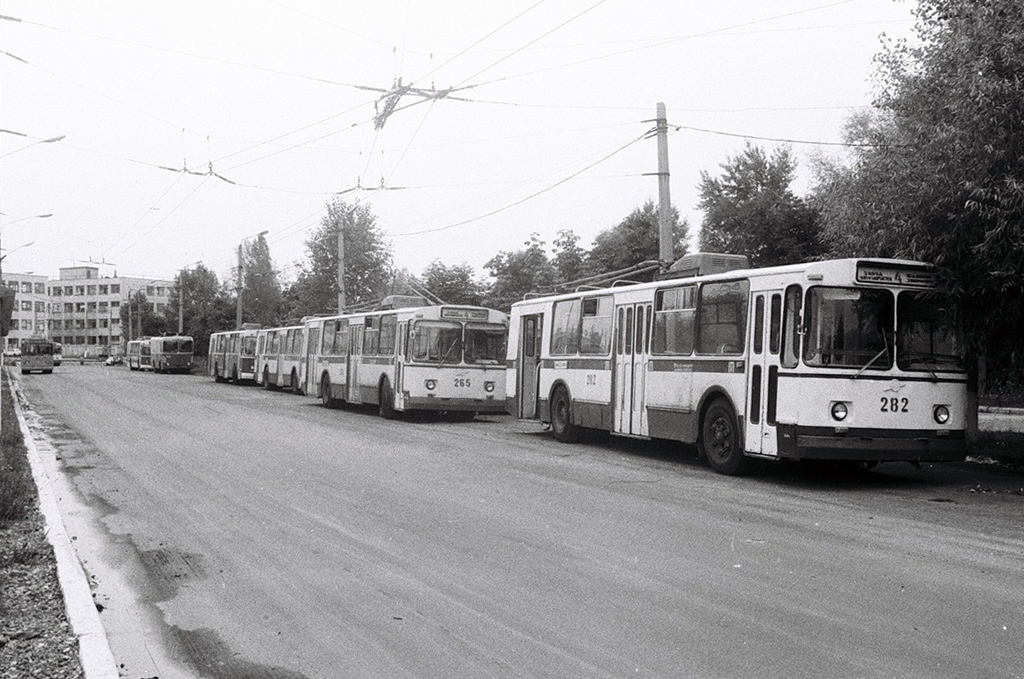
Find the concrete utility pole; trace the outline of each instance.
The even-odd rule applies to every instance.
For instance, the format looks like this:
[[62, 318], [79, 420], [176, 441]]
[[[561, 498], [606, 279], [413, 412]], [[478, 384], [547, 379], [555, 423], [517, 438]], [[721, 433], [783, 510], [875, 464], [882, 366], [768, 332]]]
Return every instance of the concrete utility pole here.
[[238, 262], [237, 275], [236, 298], [237, 302], [236, 309], [236, 330], [240, 330], [242, 326], [242, 292], [244, 276], [243, 273], [243, 240], [238, 247]]
[[344, 233], [345, 220], [347, 219], [347, 215], [343, 215], [338, 224], [338, 234], [337, 239], [338, 261], [337, 277], [338, 287], [338, 314], [344, 313], [346, 302], [346, 296], [344, 276], [345, 268]]
[[668, 130], [665, 104], [660, 101], [657, 105], [656, 121], [658, 160], [659, 207], [659, 258], [662, 272], [666, 272], [673, 262], [674, 256], [674, 238], [671, 215], [670, 181], [667, 134]]

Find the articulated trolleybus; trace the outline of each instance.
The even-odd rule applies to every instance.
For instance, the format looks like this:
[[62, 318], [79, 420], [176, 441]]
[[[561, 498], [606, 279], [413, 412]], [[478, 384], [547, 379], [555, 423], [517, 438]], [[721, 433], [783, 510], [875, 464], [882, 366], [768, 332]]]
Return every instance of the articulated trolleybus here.
[[[389, 418], [399, 411], [432, 410], [472, 417], [477, 413], [503, 413], [505, 409], [504, 387], [507, 317], [499, 311], [469, 306], [444, 305], [401, 308], [305, 319], [301, 341], [293, 331], [291, 340], [304, 342], [305, 353], [298, 365], [292, 367], [286, 358], [279, 359], [277, 374], [282, 384], [299, 385], [298, 391], [321, 400], [328, 408], [343, 402], [377, 405], [382, 416]], [[287, 331], [278, 343], [284, 346], [289, 338]], [[276, 379], [268, 373], [268, 380]]]
[[967, 378], [956, 316], [936, 293], [936, 274], [928, 264], [901, 260], [848, 259], [748, 270], [743, 257], [697, 253], [675, 263], [678, 278], [521, 301], [511, 308], [506, 394], [511, 415], [548, 423], [559, 440], [574, 441], [581, 428], [602, 429], [619, 435], [693, 442], [716, 472], [740, 474], [748, 458], [849, 460], [864, 463], [963, 459], [966, 451]]

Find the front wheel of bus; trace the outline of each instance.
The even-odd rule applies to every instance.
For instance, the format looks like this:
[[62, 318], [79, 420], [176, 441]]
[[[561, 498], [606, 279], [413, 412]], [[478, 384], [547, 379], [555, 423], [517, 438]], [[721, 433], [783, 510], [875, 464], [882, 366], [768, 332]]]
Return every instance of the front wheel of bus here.
[[565, 387], [559, 386], [553, 394], [551, 402], [551, 425], [553, 433], [558, 440], [565, 443], [573, 443], [579, 440], [580, 433], [579, 428], [572, 423], [571, 400]]
[[745, 471], [748, 461], [741, 450], [739, 433], [735, 414], [729, 402], [723, 398], [717, 398], [709, 406], [704, 416], [701, 429], [700, 451], [714, 471], [727, 475], [740, 475]]
[[323, 405], [327, 408], [336, 408], [338, 404], [338, 399], [333, 398], [330, 391], [331, 385], [329, 375], [324, 374], [322, 378], [320, 387], [321, 391], [321, 400]]
[[394, 419], [395, 415], [394, 404], [394, 394], [386, 377], [381, 384], [379, 392], [379, 413], [382, 418], [387, 419]]

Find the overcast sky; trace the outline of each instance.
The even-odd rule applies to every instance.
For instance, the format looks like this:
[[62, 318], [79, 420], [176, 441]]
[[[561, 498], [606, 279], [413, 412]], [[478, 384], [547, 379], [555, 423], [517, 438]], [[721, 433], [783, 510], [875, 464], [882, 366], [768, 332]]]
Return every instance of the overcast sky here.
[[[435, 258], [451, 265], [467, 262], [483, 275], [483, 264], [501, 250], [518, 250], [534, 231], [549, 245], [560, 229], [572, 228], [588, 248], [594, 236], [658, 195], [656, 141], [647, 138], [659, 100], [667, 106], [672, 200], [696, 233], [701, 223], [697, 186], [701, 169], [716, 174], [722, 162], [741, 151], [747, 138], [769, 149], [789, 139], [802, 164], [796, 190], [803, 194], [811, 178], [807, 161], [814, 153], [838, 153], [843, 120], [872, 101], [873, 56], [880, 50], [880, 36], [903, 37], [911, 34], [913, 2], [896, 0], [428, 0], [237, 0], [113, 1], [1, 0], [0, 16], [0, 202], [4, 271], [57, 276], [59, 268], [97, 261], [103, 274], [169, 277], [201, 260], [222, 278], [229, 276], [239, 241], [265, 229], [272, 257], [286, 279], [293, 278], [306, 241], [335, 193], [368, 204], [392, 244], [396, 264], [418, 275]], [[422, 92], [404, 95], [378, 130], [373, 117], [385, 107], [379, 99], [398, 79]], [[452, 88], [445, 99], [423, 96]]]

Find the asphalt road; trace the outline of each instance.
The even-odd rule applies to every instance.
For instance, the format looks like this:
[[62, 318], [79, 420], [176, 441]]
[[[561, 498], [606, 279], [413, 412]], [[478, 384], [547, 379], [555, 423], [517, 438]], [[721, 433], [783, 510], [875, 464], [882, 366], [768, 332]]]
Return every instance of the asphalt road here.
[[391, 423], [359, 409], [327, 410], [311, 399], [226, 384], [201, 376], [139, 374], [122, 368], [70, 364], [49, 375], [23, 376], [23, 390], [97, 530], [82, 547], [110, 628], [124, 628], [116, 598], [133, 598], [145, 612], [129, 624], [152, 627], [149, 653], [171, 657], [195, 677], [276, 679], [356, 677], [901, 677], [1024, 677], [1024, 475], [972, 464], [932, 466], [886, 465], [862, 475], [801, 465], [767, 466], [746, 479], [717, 476], [682, 446], [597, 436], [579, 445], [561, 445], [537, 425], [494, 416], [463, 424], [419, 417]]

